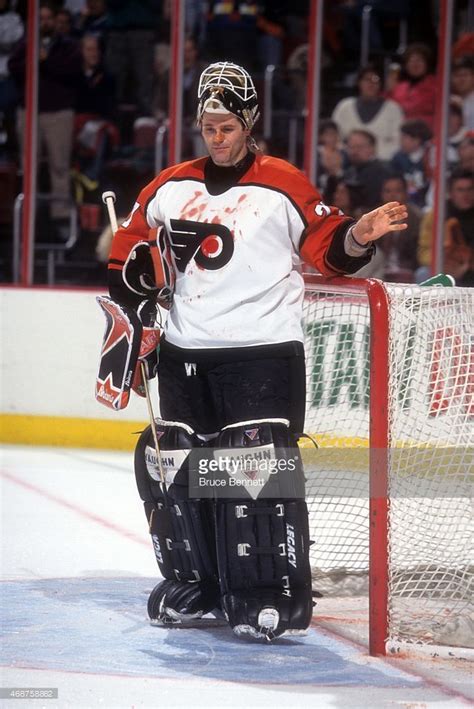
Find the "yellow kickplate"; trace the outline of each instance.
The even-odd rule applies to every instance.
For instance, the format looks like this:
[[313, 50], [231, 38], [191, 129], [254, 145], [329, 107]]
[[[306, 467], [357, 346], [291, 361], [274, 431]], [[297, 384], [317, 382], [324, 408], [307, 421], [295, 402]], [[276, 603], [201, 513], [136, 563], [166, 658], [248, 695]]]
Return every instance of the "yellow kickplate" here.
[[0, 439], [1, 443], [106, 449], [121, 450], [133, 450], [137, 442], [139, 433], [147, 426], [147, 421], [117, 421], [109, 420], [27, 415], [21, 414], [0, 414]]

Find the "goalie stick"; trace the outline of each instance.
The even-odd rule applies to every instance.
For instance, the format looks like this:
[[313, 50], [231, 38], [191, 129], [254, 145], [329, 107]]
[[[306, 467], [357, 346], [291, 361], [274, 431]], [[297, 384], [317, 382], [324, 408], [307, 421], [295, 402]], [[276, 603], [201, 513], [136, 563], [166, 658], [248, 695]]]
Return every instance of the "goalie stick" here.
[[[144, 391], [147, 404], [151, 430], [152, 432], [156, 456], [160, 477], [164, 491], [166, 491], [164, 473], [161, 458], [153, 408], [150, 393], [145, 362], [141, 359], [140, 364], [141, 377], [142, 379], [141, 385]], [[106, 206], [113, 234], [115, 234], [118, 228], [115, 206], [116, 197], [114, 191], [107, 191], [102, 194], [102, 200]]]

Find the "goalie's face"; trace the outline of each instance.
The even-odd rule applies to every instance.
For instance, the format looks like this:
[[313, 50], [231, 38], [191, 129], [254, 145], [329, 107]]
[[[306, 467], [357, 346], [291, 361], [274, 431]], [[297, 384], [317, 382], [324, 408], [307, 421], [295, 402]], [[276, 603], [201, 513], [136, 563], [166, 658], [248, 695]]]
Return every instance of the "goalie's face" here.
[[245, 129], [241, 121], [231, 114], [217, 114], [204, 112], [202, 122], [202, 135], [211, 158], [216, 165], [223, 166], [231, 166], [237, 163], [244, 157], [247, 152], [247, 139], [249, 135], [249, 131]]

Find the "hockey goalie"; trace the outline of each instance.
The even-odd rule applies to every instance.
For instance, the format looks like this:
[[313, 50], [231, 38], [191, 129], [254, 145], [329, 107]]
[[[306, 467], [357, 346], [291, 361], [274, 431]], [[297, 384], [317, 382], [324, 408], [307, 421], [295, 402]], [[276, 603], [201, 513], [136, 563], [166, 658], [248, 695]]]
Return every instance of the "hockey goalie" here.
[[[296, 442], [304, 427], [305, 377], [302, 321], [303, 279], [301, 271], [303, 260], [327, 276], [354, 273], [370, 260], [375, 248], [373, 242], [387, 231], [405, 229], [406, 209], [395, 201], [363, 215], [357, 222], [322, 202], [321, 196], [302, 173], [285, 161], [259, 154], [251, 133], [259, 114], [255, 85], [245, 69], [226, 61], [209, 65], [201, 75], [197, 100], [197, 120], [209, 155], [165, 169], [140, 192], [130, 215], [114, 236], [108, 272], [110, 297], [101, 304], [111, 320], [104, 343], [101, 380], [105, 396], [112, 396], [107, 381], [111, 368], [107, 355], [112, 340], [119, 341], [124, 360], [114, 380], [116, 409], [124, 405], [137, 370], [143, 334], [154, 306], [170, 306], [160, 342], [157, 364], [151, 362], [157, 345], [152, 343], [147, 377], [157, 372], [161, 417], [142, 433], [135, 452], [136, 480], [162, 579], [150, 595], [148, 609], [152, 623], [172, 626], [198, 625], [220, 616], [237, 635], [270, 641], [287, 634], [307, 631], [313, 610], [309, 556], [310, 544], [303, 469]], [[110, 312], [116, 306], [129, 322], [120, 322]]]

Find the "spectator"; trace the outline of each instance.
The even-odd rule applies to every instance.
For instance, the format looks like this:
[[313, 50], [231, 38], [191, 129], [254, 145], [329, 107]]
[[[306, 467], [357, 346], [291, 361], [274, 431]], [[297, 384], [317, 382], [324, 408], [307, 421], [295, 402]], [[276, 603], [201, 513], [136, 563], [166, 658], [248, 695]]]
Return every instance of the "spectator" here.
[[468, 130], [474, 130], [474, 55], [461, 57], [453, 62], [451, 81], [452, 94], [461, 99], [464, 120], [464, 124]]
[[141, 116], [152, 116], [151, 100], [153, 79], [152, 70], [154, 63], [154, 43], [160, 17], [161, 0], [107, 0], [108, 30], [106, 37], [106, 66], [109, 72], [114, 75], [117, 83], [117, 99], [119, 103], [136, 104], [138, 112]]
[[[328, 181], [332, 178], [342, 177], [347, 158], [343, 149], [338, 126], [336, 122], [330, 119], [326, 119], [319, 122], [318, 159], [318, 167], [317, 184], [322, 192], [326, 192], [328, 185]], [[333, 204], [330, 200], [328, 203]]]
[[458, 148], [459, 161], [458, 168], [470, 171], [474, 173], [474, 130], [470, 130], [461, 142]]
[[[474, 286], [474, 172], [462, 170], [455, 170], [449, 180], [449, 190], [446, 208], [446, 216], [444, 242], [444, 272], [454, 277], [458, 286]], [[417, 270], [417, 282], [424, 280], [431, 274], [432, 242], [433, 228], [433, 211], [425, 213], [421, 224], [418, 254], [418, 259], [421, 267]]]
[[[186, 132], [186, 139], [183, 148], [183, 154], [189, 157], [195, 157], [203, 151], [204, 147], [199, 133], [196, 129], [195, 98], [198, 91], [199, 79], [205, 65], [199, 58], [196, 41], [191, 37], [187, 37], [184, 44], [183, 65], [183, 90], [182, 94], [183, 116], [183, 126]], [[168, 70], [161, 78], [157, 78], [153, 102], [153, 111], [156, 118], [160, 121], [168, 120], [169, 85], [170, 71]]]
[[383, 162], [376, 158], [376, 139], [370, 132], [363, 130], [353, 130], [348, 136], [346, 145], [349, 164], [344, 173], [344, 180], [354, 193], [354, 207], [366, 207], [371, 209], [381, 204], [381, 188], [383, 181], [389, 174], [388, 169]]
[[326, 204], [330, 204], [340, 209], [345, 215], [352, 216], [354, 211], [353, 200], [353, 196], [350, 188], [344, 181], [342, 177], [331, 177], [328, 181], [327, 188], [324, 194], [324, 200]]
[[406, 220], [408, 226], [405, 230], [395, 231], [385, 235], [378, 243], [384, 255], [384, 280], [396, 282], [413, 282], [414, 274], [418, 266], [418, 259], [417, 255], [420, 226], [422, 215], [421, 210], [413, 204], [407, 203], [407, 184], [403, 176], [395, 175], [385, 179], [382, 188], [381, 202], [401, 200], [407, 206], [408, 216]]
[[210, 0], [208, 20], [206, 34], [206, 55], [212, 60], [218, 61], [225, 57], [227, 61], [233, 62], [244, 66], [249, 70], [255, 69], [257, 65], [258, 31], [257, 24], [260, 13], [259, 3], [253, 2], [242, 2], [238, 0], [227, 2], [221, 2], [217, 0]]
[[[113, 77], [105, 70], [100, 45], [100, 40], [94, 35], [85, 35], [81, 41], [82, 63], [82, 72], [80, 78], [76, 105], [75, 128], [75, 156], [78, 161], [79, 172], [75, 176], [77, 181], [78, 177], [85, 176], [87, 180], [95, 182], [99, 180], [106, 156], [110, 147], [117, 147], [119, 141], [118, 130], [112, 122], [115, 105], [115, 83]], [[97, 184], [91, 187], [86, 180], [81, 180], [83, 186], [95, 189]]]
[[279, 66], [283, 64], [283, 41], [285, 34], [285, 14], [287, 3], [281, 0], [269, 0], [260, 3], [260, 12], [257, 19], [258, 37], [258, 59], [260, 71], [264, 71], [268, 65]]
[[308, 54], [309, 44], [306, 42], [299, 45], [292, 51], [287, 60], [286, 67], [288, 71], [289, 87], [284, 97], [283, 95], [282, 88], [277, 86], [283, 99], [282, 104], [285, 104], [285, 108], [295, 111], [305, 112], [307, 91], [308, 71]]
[[[171, 49], [170, 45], [171, 31], [171, 0], [164, 0], [162, 6], [158, 22], [157, 34], [155, 44], [155, 58], [154, 71], [163, 74], [170, 67], [171, 57]], [[205, 9], [205, 21], [203, 26], [195, 28], [194, 23], [196, 19], [196, 11], [199, 15], [199, 10], [195, 6], [200, 4], [200, 0], [187, 0], [185, 3], [186, 7], [185, 12], [185, 28], [186, 34], [196, 37], [201, 49], [205, 41], [205, 36], [207, 17], [207, 9]], [[188, 10], [190, 5], [194, 6], [194, 11], [189, 15]]]
[[[50, 3], [42, 2], [40, 8], [39, 90], [38, 95], [39, 116], [38, 127], [40, 144], [46, 148], [46, 156], [49, 172], [51, 191], [60, 200], [53, 200], [51, 207], [51, 215], [57, 222], [58, 230], [62, 237], [68, 237], [69, 221], [70, 175], [74, 112], [77, 92], [77, 84], [81, 70], [81, 58], [78, 44], [73, 40], [58, 35], [55, 31], [55, 13]], [[22, 147], [25, 122], [24, 98], [26, 51], [26, 41], [22, 40], [13, 53], [8, 65], [21, 93], [21, 108], [18, 112], [18, 134], [20, 143]]]
[[463, 57], [467, 56], [474, 55], [474, 31], [462, 31], [453, 45], [452, 50], [452, 57], [456, 60]]
[[[188, 123], [195, 123], [195, 98], [197, 94], [200, 75], [205, 66], [199, 57], [196, 41], [190, 35], [185, 40], [184, 44], [183, 61], [183, 118]], [[156, 83], [154, 94], [154, 114], [158, 120], [165, 120], [169, 114], [169, 86], [170, 72], [168, 69], [159, 79]]]
[[13, 151], [14, 115], [18, 99], [17, 91], [14, 80], [10, 75], [8, 67], [8, 60], [15, 44], [23, 35], [24, 30], [21, 18], [12, 8], [11, 0], [0, 0], [0, 158], [11, 158]]
[[85, 0], [57, 0], [55, 4], [58, 9], [63, 7], [70, 11], [73, 15], [81, 11]]
[[428, 168], [429, 154], [429, 144], [432, 134], [427, 124], [421, 120], [411, 119], [402, 124], [401, 133], [400, 150], [392, 157], [391, 166], [394, 172], [404, 177], [407, 185], [407, 193], [409, 202], [420, 207], [424, 207], [426, 194], [429, 186]]
[[[465, 149], [461, 150], [461, 146], [468, 133], [467, 129], [463, 124], [463, 113], [456, 97], [452, 97], [449, 105], [448, 128], [448, 132], [446, 148], [446, 161], [447, 175], [459, 167], [471, 170], [473, 170], [473, 164], [469, 157], [473, 155], [469, 144], [465, 144]], [[430, 174], [431, 178], [424, 200], [424, 209], [431, 209], [433, 206], [435, 187], [433, 177], [436, 160], [436, 146], [432, 143], [428, 156], [428, 167], [426, 172]], [[461, 165], [461, 153], [465, 159]]]
[[[207, 0], [186, 0], [185, 5], [185, 32], [187, 36], [191, 36], [195, 41], [200, 52], [205, 42], [205, 37], [207, 21]], [[163, 4], [162, 15], [162, 19], [169, 20], [171, 1], [167, 0]], [[168, 21], [162, 23], [162, 31], [166, 26], [166, 35], [169, 36], [169, 32]]]
[[382, 160], [389, 160], [399, 147], [399, 130], [404, 118], [403, 112], [398, 104], [394, 101], [384, 98], [382, 94], [383, 82], [382, 74], [372, 66], [367, 66], [359, 71], [358, 82], [358, 96], [343, 99], [336, 105], [332, 117], [339, 127], [342, 137], [346, 138], [352, 130], [359, 129], [367, 130], [377, 138], [377, 157]]
[[107, 22], [106, 4], [105, 0], [85, 0], [85, 3], [76, 19], [76, 28], [80, 35], [89, 35], [93, 34], [103, 39], [105, 35]]
[[417, 119], [425, 121], [432, 130], [436, 104], [436, 78], [431, 71], [431, 50], [424, 44], [412, 44], [406, 49], [403, 60], [403, 69], [399, 80], [391, 80], [392, 86], [388, 86], [387, 97], [392, 99], [400, 105], [407, 119]]
[[464, 123], [462, 106], [455, 98], [451, 98], [449, 105], [448, 126], [447, 159], [448, 171], [451, 171], [459, 161], [459, 145], [465, 137], [468, 131]]
[[63, 8], [58, 10], [55, 16], [55, 30], [56, 34], [69, 38], [73, 37], [73, 20], [72, 13], [67, 9]]
[[78, 85], [78, 92], [75, 112], [79, 115], [86, 114], [94, 116], [95, 118], [112, 119], [115, 108], [115, 82], [113, 76], [105, 70], [100, 40], [96, 35], [85, 35], [80, 42], [82, 63], [82, 69]]
[[290, 53], [296, 47], [302, 43], [307, 41], [308, 35], [308, 0], [292, 0], [287, 9], [285, 15], [285, 22], [287, 33], [287, 49]]

